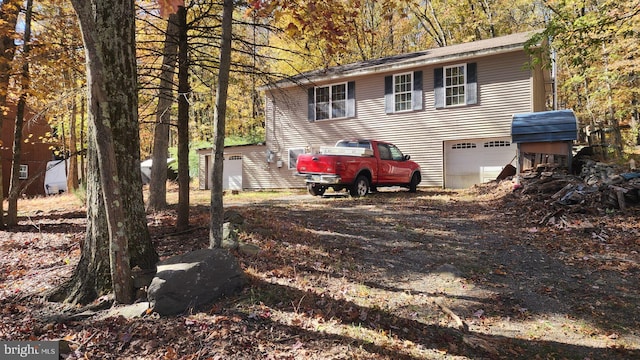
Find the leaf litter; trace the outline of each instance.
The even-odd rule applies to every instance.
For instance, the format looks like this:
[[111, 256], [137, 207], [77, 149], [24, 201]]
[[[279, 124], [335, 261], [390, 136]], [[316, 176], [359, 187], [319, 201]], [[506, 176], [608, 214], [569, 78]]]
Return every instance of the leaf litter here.
[[[231, 207], [246, 219], [239, 240], [260, 247], [258, 255], [234, 252], [251, 281], [241, 293], [176, 317], [160, 317], [151, 310], [141, 318], [85, 316], [59, 316], [80, 311], [75, 306], [45, 302], [41, 295], [70, 276], [79, 257], [84, 225], [81, 208], [68, 206], [57, 212], [42, 210], [21, 217], [18, 228], [0, 233], [0, 340], [59, 340], [66, 359], [515, 359], [628, 359], [640, 356], [639, 279], [640, 244], [637, 206], [619, 210], [593, 209], [564, 211], [564, 221], [540, 221], [557, 210], [533, 195], [515, 191], [510, 180], [481, 185], [465, 191], [424, 189], [413, 195], [403, 191], [380, 192], [360, 199], [331, 196], [286, 195], [281, 198], [246, 202], [234, 201]], [[165, 257], [207, 246], [208, 208], [194, 205], [191, 232], [173, 234], [174, 208], [150, 217], [149, 227], [159, 252]]]

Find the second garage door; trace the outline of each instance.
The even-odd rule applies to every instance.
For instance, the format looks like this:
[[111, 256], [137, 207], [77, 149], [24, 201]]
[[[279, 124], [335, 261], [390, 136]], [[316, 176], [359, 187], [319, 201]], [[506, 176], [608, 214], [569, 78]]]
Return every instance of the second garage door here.
[[516, 152], [516, 148], [515, 144], [511, 144], [510, 138], [487, 138], [483, 139], [478, 139], [447, 141], [444, 144], [445, 170], [445, 187], [454, 189], [459, 188], [467, 188], [475, 184], [486, 182], [495, 179], [506, 165], [511, 163], [515, 160]]

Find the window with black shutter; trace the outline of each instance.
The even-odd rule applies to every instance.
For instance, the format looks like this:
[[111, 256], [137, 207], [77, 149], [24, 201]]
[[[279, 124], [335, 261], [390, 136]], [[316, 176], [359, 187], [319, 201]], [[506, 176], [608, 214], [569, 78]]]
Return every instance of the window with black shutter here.
[[314, 87], [308, 89], [308, 119], [310, 122], [329, 119], [335, 119], [351, 117], [355, 117], [355, 82], [341, 83]]
[[466, 63], [442, 67], [434, 69], [434, 90], [435, 108], [441, 108], [477, 104], [478, 99], [477, 72], [477, 63]]

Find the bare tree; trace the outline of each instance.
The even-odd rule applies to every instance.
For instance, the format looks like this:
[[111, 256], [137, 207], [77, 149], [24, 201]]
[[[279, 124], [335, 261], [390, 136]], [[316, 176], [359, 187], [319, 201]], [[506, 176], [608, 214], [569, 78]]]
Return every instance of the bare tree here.
[[171, 113], [170, 109], [173, 103], [174, 97], [174, 82], [176, 61], [178, 46], [177, 38], [178, 34], [178, 21], [177, 14], [171, 14], [168, 19], [164, 43], [162, 67], [160, 71], [160, 83], [157, 109], [156, 110], [156, 125], [154, 131], [154, 137], [151, 173], [149, 187], [149, 197], [147, 205], [148, 210], [155, 211], [163, 209], [167, 207], [166, 190], [167, 173], [166, 164], [168, 156], [168, 150], [169, 136]]
[[212, 186], [211, 191], [210, 224], [210, 248], [216, 248], [221, 247], [223, 232], [222, 228], [224, 220], [223, 195], [223, 170], [224, 152], [225, 124], [227, 93], [230, 75], [232, 44], [232, 20], [234, 4], [232, 0], [224, 0], [223, 6], [222, 29], [222, 38], [220, 50], [220, 59], [218, 81], [218, 85], [216, 91], [216, 103], [214, 119], [215, 123], [214, 133]]
[[188, 97], [190, 92], [189, 77], [189, 68], [187, 22], [187, 10], [185, 6], [179, 6], [177, 12], [179, 28], [178, 33], [178, 101], [178, 180], [179, 186], [176, 228], [183, 229], [189, 226], [189, 184], [190, 180], [189, 175], [189, 105]]

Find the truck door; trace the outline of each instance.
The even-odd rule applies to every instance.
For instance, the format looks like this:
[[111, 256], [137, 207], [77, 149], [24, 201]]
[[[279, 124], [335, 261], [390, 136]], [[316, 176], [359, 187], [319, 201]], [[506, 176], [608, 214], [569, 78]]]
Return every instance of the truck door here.
[[408, 183], [411, 175], [411, 170], [401, 151], [396, 146], [389, 144], [382, 144], [378, 143], [378, 150], [380, 159], [379, 170], [379, 183], [393, 184]]
[[389, 144], [389, 152], [390, 150], [393, 166], [392, 172], [393, 182], [396, 183], [408, 183], [412, 175], [411, 162], [407, 161], [403, 153], [394, 145]]
[[377, 143], [377, 146], [379, 155], [378, 176], [378, 182], [382, 184], [395, 182], [394, 177], [394, 163], [390, 149], [388, 144]]

